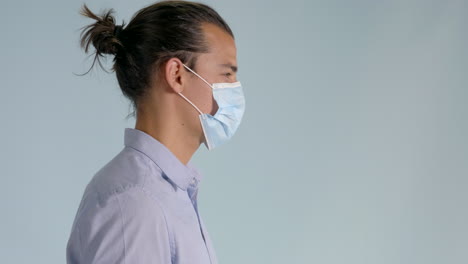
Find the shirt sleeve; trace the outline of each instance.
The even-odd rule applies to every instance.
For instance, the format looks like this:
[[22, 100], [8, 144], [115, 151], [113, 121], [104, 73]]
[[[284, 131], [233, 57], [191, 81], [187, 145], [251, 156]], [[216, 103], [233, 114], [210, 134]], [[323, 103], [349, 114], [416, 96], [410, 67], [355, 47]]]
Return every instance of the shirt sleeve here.
[[143, 263], [166, 264], [171, 263], [171, 247], [167, 224], [163, 210], [159, 203], [154, 197], [150, 197], [144, 190], [138, 187], [131, 187], [119, 193], [111, 195], [106, 201], [99, 202], [91, 200], [90, 202], [85, 203], [74, 225], [67, 247], [67, 264], [92, 264], [96, 263], [105, 264]]

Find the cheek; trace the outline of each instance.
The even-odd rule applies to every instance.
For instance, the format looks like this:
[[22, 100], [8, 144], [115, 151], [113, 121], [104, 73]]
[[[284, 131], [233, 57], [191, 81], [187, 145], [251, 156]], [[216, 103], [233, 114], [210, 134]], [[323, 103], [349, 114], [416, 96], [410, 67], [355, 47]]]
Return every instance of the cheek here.
[[217, 110], [217, 105], [213, 97], [212, 92], [209, 87], [205, 87], [201, 86], [202, 87], [197, 87], [189, 92], [186, 93], [188, 98], [204, 113], [209, 113], [213, 115]]
[[200, 100], [202, 109], [201, 109], [203, 113], [208, 113], [212, 115], [214, 115], [216, 112], [218, 108], [217, 104], [213, 97], [212, 91], [210, 89], [206, 89], [203, 93], [200, 93]]

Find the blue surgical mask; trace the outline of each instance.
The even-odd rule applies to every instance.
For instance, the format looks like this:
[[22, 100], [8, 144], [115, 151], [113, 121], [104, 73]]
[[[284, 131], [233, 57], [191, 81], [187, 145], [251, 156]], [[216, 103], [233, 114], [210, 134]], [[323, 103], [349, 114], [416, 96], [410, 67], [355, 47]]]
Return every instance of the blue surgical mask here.
[[226, 83], [213, 83], [212, 85], [194, 71], [184, 64], [184, 66], [207, 84], [212, 89], [213, 97], [219, 108], [213, 117], [211, 114], [201, 112], [199, 108], [195, 105], [181, 93], [178, 94], [189, 103], [200, 113], [199, 117], [204, 134], [205, 140], [205, 146], [210, 150], [228, 141], [235, 133], [242, 119], [245, 108], [245, 99], [243, 93], [242, 87], [240, 82]]

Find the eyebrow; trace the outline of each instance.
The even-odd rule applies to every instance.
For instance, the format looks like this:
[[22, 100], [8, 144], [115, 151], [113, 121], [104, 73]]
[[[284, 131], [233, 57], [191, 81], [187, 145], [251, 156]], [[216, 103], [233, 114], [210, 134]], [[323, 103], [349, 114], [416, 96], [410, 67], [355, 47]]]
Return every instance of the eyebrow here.
[[235, 73], [238, 71], [238, 67], [229, 63], [224, 63], [226, 64], [219, 64], [219, 66], [221, 66], [229, 68]]

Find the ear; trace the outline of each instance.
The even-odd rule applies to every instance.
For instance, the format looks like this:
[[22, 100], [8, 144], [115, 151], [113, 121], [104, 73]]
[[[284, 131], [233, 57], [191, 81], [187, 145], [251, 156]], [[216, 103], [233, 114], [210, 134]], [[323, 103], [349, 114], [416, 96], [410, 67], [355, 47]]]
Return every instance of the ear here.
[[185, 74], [185, 69], [182, 62], [177, 58], [170, 58], [166, 63], [164, 68], [165, 78], [168, 84], [170, 89], [175, 92], [178, 93], [183, 91], [183, 86]]

